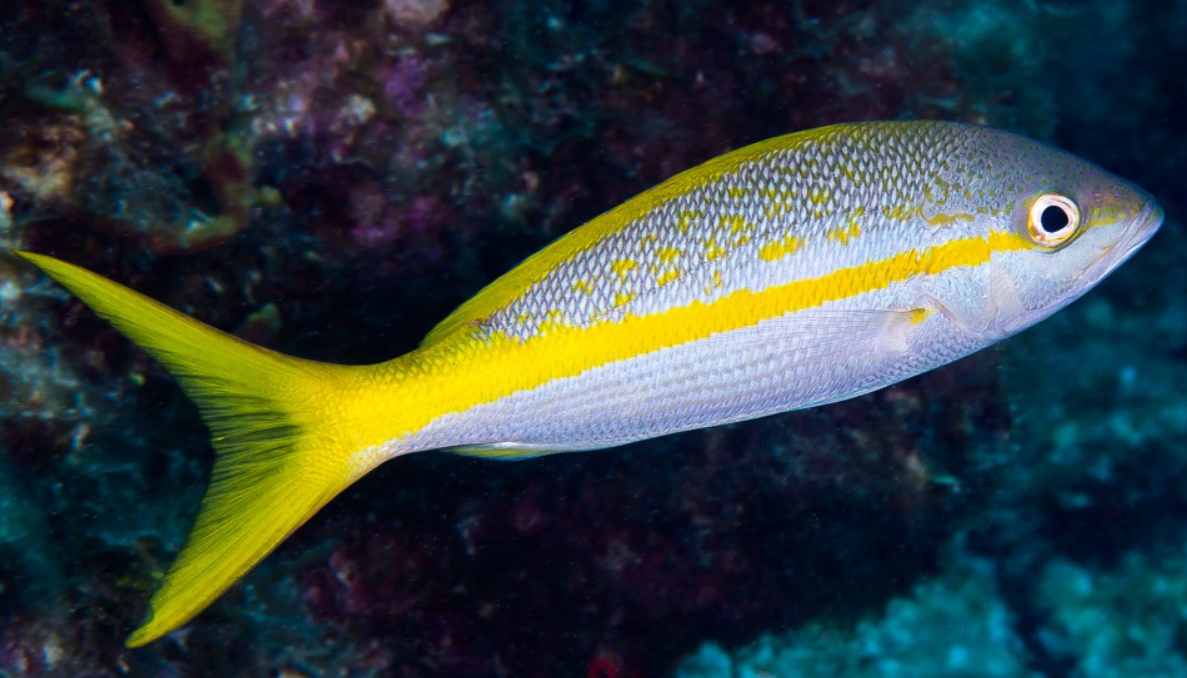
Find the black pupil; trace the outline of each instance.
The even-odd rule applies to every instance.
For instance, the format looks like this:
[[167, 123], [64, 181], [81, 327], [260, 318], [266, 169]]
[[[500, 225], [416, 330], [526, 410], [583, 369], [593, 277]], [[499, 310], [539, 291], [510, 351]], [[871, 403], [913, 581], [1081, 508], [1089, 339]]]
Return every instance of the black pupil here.
[[1050, 234], [1055, 233], [1066, 227], [1069, 222], [1069, 218], [1065, 210], [1060, 207], [1053, 205], [1045, 207], [1040, 218], [1040, 223], [1043, 230]]

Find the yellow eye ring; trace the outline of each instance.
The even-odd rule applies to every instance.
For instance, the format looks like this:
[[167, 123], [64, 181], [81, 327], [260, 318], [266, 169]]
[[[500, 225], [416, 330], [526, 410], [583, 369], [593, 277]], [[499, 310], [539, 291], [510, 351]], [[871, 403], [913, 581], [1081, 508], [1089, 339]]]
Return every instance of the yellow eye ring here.
[[1032, 240], [1039, 245], [1050, 248], [1058, 246], [1066, 242], [1078, 232], [1082, 222], [1081, 213], [1076, 203], [1067, 197], [1056, 194], [1043, 194], [1036, 199], [1029, 210], [1027, 229]]

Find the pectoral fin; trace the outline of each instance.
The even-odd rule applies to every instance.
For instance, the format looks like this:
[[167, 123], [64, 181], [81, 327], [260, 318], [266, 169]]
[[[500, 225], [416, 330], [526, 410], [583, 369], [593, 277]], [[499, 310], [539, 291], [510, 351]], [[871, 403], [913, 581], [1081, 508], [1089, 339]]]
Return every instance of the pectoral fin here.
[[926, 307], [903, 309], [825, 309], [800, 311], [764, 321], [742, 332], [740, 340], [770, 342], [773, 336], [785, 350], [794, 350], [806, 360], [822, 360], [841, 355], [864, 356], [900, 354], [910, 349], [916, 330], [932, 311]]

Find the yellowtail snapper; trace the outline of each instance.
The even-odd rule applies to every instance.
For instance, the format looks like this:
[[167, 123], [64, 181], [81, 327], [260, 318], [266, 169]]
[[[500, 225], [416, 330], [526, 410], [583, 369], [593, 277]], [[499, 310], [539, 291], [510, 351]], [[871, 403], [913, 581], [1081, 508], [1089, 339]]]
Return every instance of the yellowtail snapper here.
[[502, 459], [601, 448], [853, 398], [951, 362], [1035, 324], [1084, 294], [1140, 248], [1161, 225], [1164, 214], [1144, 190], [1067, 153], [1004, 131], [946, 122], [877, 122], [836, 125], [762, 141], [687, 170], [572, 231], [499, 278], [443, 320], [413, 352], [373, 366], [342, 366], [289, 357], [242, 341], [84, 269], [44, 255], [19, 252], [161, 362], [199, 406], [218, 457], [195, 526], [127, 645], [140, 646], [178, 628], [200, 612], [332, 498], [381, 463], [403, 454], [436, 449]]

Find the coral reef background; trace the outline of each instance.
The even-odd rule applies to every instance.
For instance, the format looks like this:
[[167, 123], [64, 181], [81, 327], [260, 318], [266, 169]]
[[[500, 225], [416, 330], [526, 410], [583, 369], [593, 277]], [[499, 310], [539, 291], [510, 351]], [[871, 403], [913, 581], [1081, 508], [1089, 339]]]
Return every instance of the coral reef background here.
[[309, 523], [234, 590], [184, 630], [139, 651], [121, 645], [193, 518], [212, 459], [197, 413], [160, 369], [67, 295], [9, 256], [0, 255], [0, 676], [587, 676], [591, 678], [814, 676], [1172, 676], [1187, 673], [1187, 454], [1187, 238], [1187, 3], [1183, 0], [853, 0], [363, 0], [43, 0], [3, 4], [0, 32], [0, 244], [54, 254], [107, 275], [244, 338], [304, 357], [362, 364], [406, 352], [455, 305], [550, 240], [673, 173], [747, 142], [836, 121], [883, 118], [946, 118], [988, 123], [1050, 141], [1133, 180], [1156, 194], [1169, 217], [1153, 244], [1083, 301], [1002, 347], [853, 402], [596, 453], [507, 464], [431, 454], [400, 459], [371, 474]]

